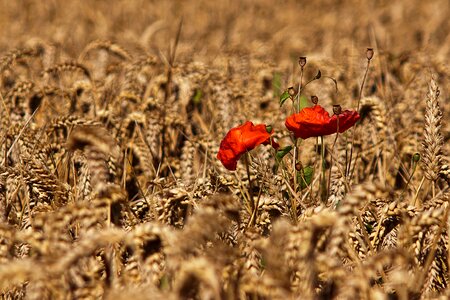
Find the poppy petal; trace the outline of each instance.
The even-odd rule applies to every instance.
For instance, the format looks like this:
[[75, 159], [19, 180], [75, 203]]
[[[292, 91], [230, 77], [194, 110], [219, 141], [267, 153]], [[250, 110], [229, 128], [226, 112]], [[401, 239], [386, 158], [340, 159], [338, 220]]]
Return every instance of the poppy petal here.
[[[315, 137], [328, 135], [336, 133], [338, 130], [338, 116], [334, 114], [331, 118], [329, 114], [321, 105], [314, 105], [316, 106], [305, 108], [297, 114], [290, 115], [286, 120], [285, 125], [289, 130], [293, 132], [296, 138], [306, 139], [310, 137]], [[339, 131], [340, 133], [344, 132], [354, 125], [360, 118], [359, 114], [355, 111], [346, 110], [339, 115]]]
[[230, 130], [222, 141], [219, 150], [217, 157], [228, 170], [236, 170], [237, 162], [244, 153], [253, 149], [261, 144], [271, 144], [274, 148], [278, 148], [279, 145], [271, 139], [271, 133], [268, 133], [264, 124], [254, 125], [252, 122], [248, 121], [245, 123]]

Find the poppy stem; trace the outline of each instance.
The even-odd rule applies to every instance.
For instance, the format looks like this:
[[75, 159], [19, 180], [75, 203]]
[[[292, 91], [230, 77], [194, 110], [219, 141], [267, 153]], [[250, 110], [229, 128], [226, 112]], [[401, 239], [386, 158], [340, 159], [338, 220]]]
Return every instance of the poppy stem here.
[[327, 199], [328, 199], [330, 191], [331, 180], [331, 176], [333, 163], [333, 158], [334, 150], [339, 134], [339, 115], [337, 115], [337, 129], [335, 139], [332, 146], [331, 150], [330, 159], [330, 167], [328, 180], [327, 195]]
[[[296, 194], [297, 192], [298, 183], [297, 180], [297, 164], [298, 148], [297, 143], [299, 138], [295, 138], [294, 143], [293, 162], [294, 187], [293, 190]], [[297, 205], [295, 197], [291, 197], [291, 205], [292, 215], [295, 225], [297, 222]]]
[[[370, 66], [371, 58], [367, 58], [367, 62], [366, 69], [364, 75], [363, 80], [361, 84], [359, 94], [357, 106], [357, 110], [356, 110], [359, 114], [359, 109], [363, 91], [365, 83]], [[346, 173], [348, 177], [350, 175], [352, 160], [354, 144], [355, 134], [356, 128], [358, 124], [358, 121], [353, 128], [352, 131], [352, 139], [351, 144], [350, 155], [348, 163], [348, 167]]]
[[325, 199], [327, 192], [325, 191], [326, 187], [326, 172], [325, 167], [326, 169], [325, 160], [325, 149], [324, 140], [323, 136], [320, 136], [321, 144], [321, 154], [322, 168], [320, 184], [320, 196], [322, 201], [323, 201], [327, 200]]
[[300, 99], [303, 87], [302, 82], [303, 78], [304, 66], [301, 66], [300, 77], [300, 81], [298, 90], [297, 99], [296, 111], [297, 113], [300, 112]]
[[246, 152], [244, 158], [245, 165], [246, 167], [247, 175], [249, 183], [249, 194], [250, 198], [249, 200], [252, 213], [248, 226], [253, 225], [256, 220], [256, 216], [257, 204], [256, 206], [254, 200], [253, 187], [253, 183], [251, 178], [250, 167], [250, 156], [248, 152]]
[[370, 64], [370, 60], [368, 60], [367, 63], [365, 72], [362, 83], [360, 87], [359, 95], [358, 99], [357, 108], [357, 112], [359, 112], [360, 104], [362, 96], [363, 90], [367, 76], [369, 70]]

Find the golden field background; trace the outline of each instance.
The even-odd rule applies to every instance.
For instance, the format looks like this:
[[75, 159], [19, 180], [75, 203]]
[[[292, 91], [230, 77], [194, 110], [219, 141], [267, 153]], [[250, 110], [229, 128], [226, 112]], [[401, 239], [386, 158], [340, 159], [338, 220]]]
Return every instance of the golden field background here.
[[[450, 295], [449, 219], [450, 145], [449, 110], [450, 3], [446, 1], [327, 1], [0, 1], [0, 299], [250, 299], [447, 299]], [[243, 161], [236, 172], [227, 171], [216, 158], [220, 143], [229, 129], [247, 120], [274, 125], [275, 137], [283, 147], [293, 143], [283, 121], [292, 112], [287, 104], [280, 109], [279, 96], [285, 90], [300, 83], [298, 56], [307, 56], [303, 84], [321, 71], [322, 77], [306, 85], [304, 96], [318, 95], [320, 105], [331, 111], [331, 104], [340, 104], [345, 109], [356, 109], [360, 98], [361, 123], [343, 135], [325, 137], [325, 146], [311, 138], [300, 143], [300, 163], [315, 170], [306, 189], [295, 185], [292, 157], [287, 155], [282, 166], [276, 169], [272, 151], [265, 146], [251, 152], [252, 193]], [[324, 147], [327, 194], [321, 194], [320, 152]], [[366, 48], [374, 48], [375, 55], [368, 65]], [[351, 172], [345, 170], [350, 162]]]
[[1, 49], [7, 49], [17, 46], [37, 37], [53, 42], [72, 55], [78, 54], [93, 39], [113, 39], [120, 43], [138, 44], [155, 53], [167, 46], [168, 38], [175, 36], [179, 19], [184, 18], [183, 35], [179, 51], [196, 59], [210, 59], [226, 50], [251, 51], [253, 55], [266, 55], [276, 62], [292, 57], [297, 57], [299, 53], [320, 54], [333, 59], [345, 56], [357, 56], [358, 51], [368, 46], [376, 47], [397, 54], [426, 49], [430, 55], [443, 59], [448, 55], [448, 26], [449, 3], [445, 1], [354, 1], [241, 1], [140, 1], [129, 1], [15, 1], [1, 1]]

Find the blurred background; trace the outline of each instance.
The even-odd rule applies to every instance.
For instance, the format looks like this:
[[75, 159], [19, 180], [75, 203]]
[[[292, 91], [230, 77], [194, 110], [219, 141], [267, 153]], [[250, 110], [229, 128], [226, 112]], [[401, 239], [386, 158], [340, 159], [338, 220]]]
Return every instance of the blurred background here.
[[212, 60], [223, 52], [233, 52], [267, 58], [275, 62], [296, 59], [300, 54], [307, 56], [319, 54], [332, 59], [337, 63], [350, 56], [360, 56], [369, 45], [380, 52], [387, 48], [392, 55], [401, 56], [419, 50], [442, 59], [447, 58], [450, 53], [449, 18], [450, 0], [424, 1], [420, 0], [374, 1], [340, 0], [298, 1], [287, 0], [273, 1], [225, 0], [221, 1], [162, 1], [124, 0], [116, 1], [92, 0], [80, 1], [32, 0], [14, 1], [0, 0], [0, 52], [20, 46], [36, 38], [58, 45], [70, 55], [77, 55], [91, 41], [99, 38], [112, 40], [123, 45], [145, 47], [156, 54], [167, 51], [168, 41], [174, 40], [179, 22], [183, 19], [183, 27], [178, 52], [181, 57], [194, 60]]
[[[449, 294], [448, 231], [443, 228], [450, 167], [450, 67], [450, 0], [393, 0], [367, 1], [348, 0], [272, 1], [227, 0], [169, 1], [118, 0], [59, 1], [55, 0], [0, 0], [0, 205], [0, 217], [10, 223], [0, 229], [0, 262], [10, 264], [0, 269], [0, 294], [11, 278], [21, 283], [2, 294], [12, 299], [98, 299], [140, 299], [157, 295], [153, 299], [171, 299], [172, 294], [208, 299], [202, 291], [227, 294], [229, 299], [270, 299], [268, 295], [279, 293], [282, 300], [309, 293], [304, 299], [328, 299], [335, 289], [339, 299], [360, 299], [370, 293], [370, 299], [435, 299], [434, 291]], [[326, 208], [318, 192], [325, 191], [316, 171], [308, 199], [295, 208], [290, 193], [296, 182], [280, 172], [274, 175], [270, 147], [258, 147], [252, 167], [261, 200], [255, 214], [239, 202], [247, 203], [244, 164], [231, 175], [216, 158], [221, 140], [231, 128], [248, 120], [273, 125], [276, 140], [283, 146], [292, 144], [284, 119], [294, 111], [290, 104], [280, 108], [279, 97], [287, 88], [314, 78], [320, 69], [322, 77], [301, 89], [304, 104], [314, 95], [330, 113], [333, 104], [340, 104], [343, 109], [360, 109], [361, 125], [346, 135], [329, 135], [325, 142], [340, 155], [323, 164], [315, 138], [301, 142], [302, 166], [328, 165], [329, 206], [339, 206], [336, 214]], [[349, 147], [354, 150], [352, 176], [343, 176]], [[270, 239], [272, 227], [280, 216], [292, 218], [297, 225], [282, 221]], [[261, 210], [254, 230], [240, 231]], [[298, 56], [307, 56], [305, 71], [300, 77]], [[418, 279], [428, 277], [424, 294], [418, 294]], [[130, 246], [109, 247], [111, 237], [118, 244], [130, 240]], [[179, 31], [175, 63], [169, 63], [172, 52]], [[376, 53], [369, 63], [365, 50], [371, 46]], [[289, 167], [298, 166], [290, 159], [287, 174], [300, 174]], [[425, 158], [416, 173], [418, 152]], [[445, 183], [436, 181], [440, 165]], [[258, 255], [261, 247], [273, 261]], [[443, 158], [440, 162], [441, 134]]]

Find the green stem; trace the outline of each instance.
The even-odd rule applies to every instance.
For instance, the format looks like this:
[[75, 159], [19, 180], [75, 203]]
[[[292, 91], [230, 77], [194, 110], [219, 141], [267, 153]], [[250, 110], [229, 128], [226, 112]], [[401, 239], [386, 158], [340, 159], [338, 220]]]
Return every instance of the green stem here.
[[[293, 162], [293, 173], [294, 187], [293, 189], [296, 194], [297, 192], [298, 183], [297, 180], [297, 168], [296, 170], [297, 162], [297, 154], [298, 150], [297, 143], [298, 139], [296, 138], [295, 137], [294, 143]], [[292, 196], [291, 199], [291, 203], [292, 217], [294, 221], [295, 225], [297, 221], [297, 205], [296, 200], [294, 196]]]
[[328, 181], [327, 194], [326, 198], [328, 199], [330, 191], [331, 177], [332, 168], [333, 164], [333, 160], [334, 150], [339, 134], [339, 117], [337, 114], [337, 129], [336, 136], [331, 149], [330, 162], [330, 167]]
[[247, 227], [254, 224], [255, 221], [254, 214], [256, 218], [256, 215], [255, 210], [257, 210], [257, 206], [255, 206], [253, 190], [253, 183], [251, 178], [250, 169], [250, 156], [248, 152], [246, 152], [244, 158], [244, 160], [246, 168], [247, 175], [249, 183], [249, 194], [250, 198], [249, 201], [252, 212], [252, 214], [249, 223]]
[[[354, 126], [352, 130], [352, 137], [350, 153], [350, 157], [348, 163], [348, 167], [346, 172], [347, 176], [349, 176], [351, 171], [351, 166], [353, 153], [355, 134], [356, 128], [358, 124], [358, 121]], [[361, 84], [359, 94], [357, 106], [357, 110], [355, 111], [359, 112], [359, 109], [362, 96], [363, 90], [370, 65], [370, 59], [368, 59], [365, 72], [362, 83]]]
[[322, 202], [323, 201], [325, 201], [326, 194], [325, 187], [326, 189], [325, 168], [326, 168], [325, 161], [325, 149], [324, 140], [323, 136], [320, 136], [321, 144], [321, 155], [322, 167], [320, 189], [321, 193], [320, 193]]
[[297, 99], [297, 107], [296, 111], [297, 113], [300, 112], [300, 99], [303, 87], [302, 82], [303, 77], [304, 67], [301, 67], [300, 77], [300, 81], [298, 90]]

